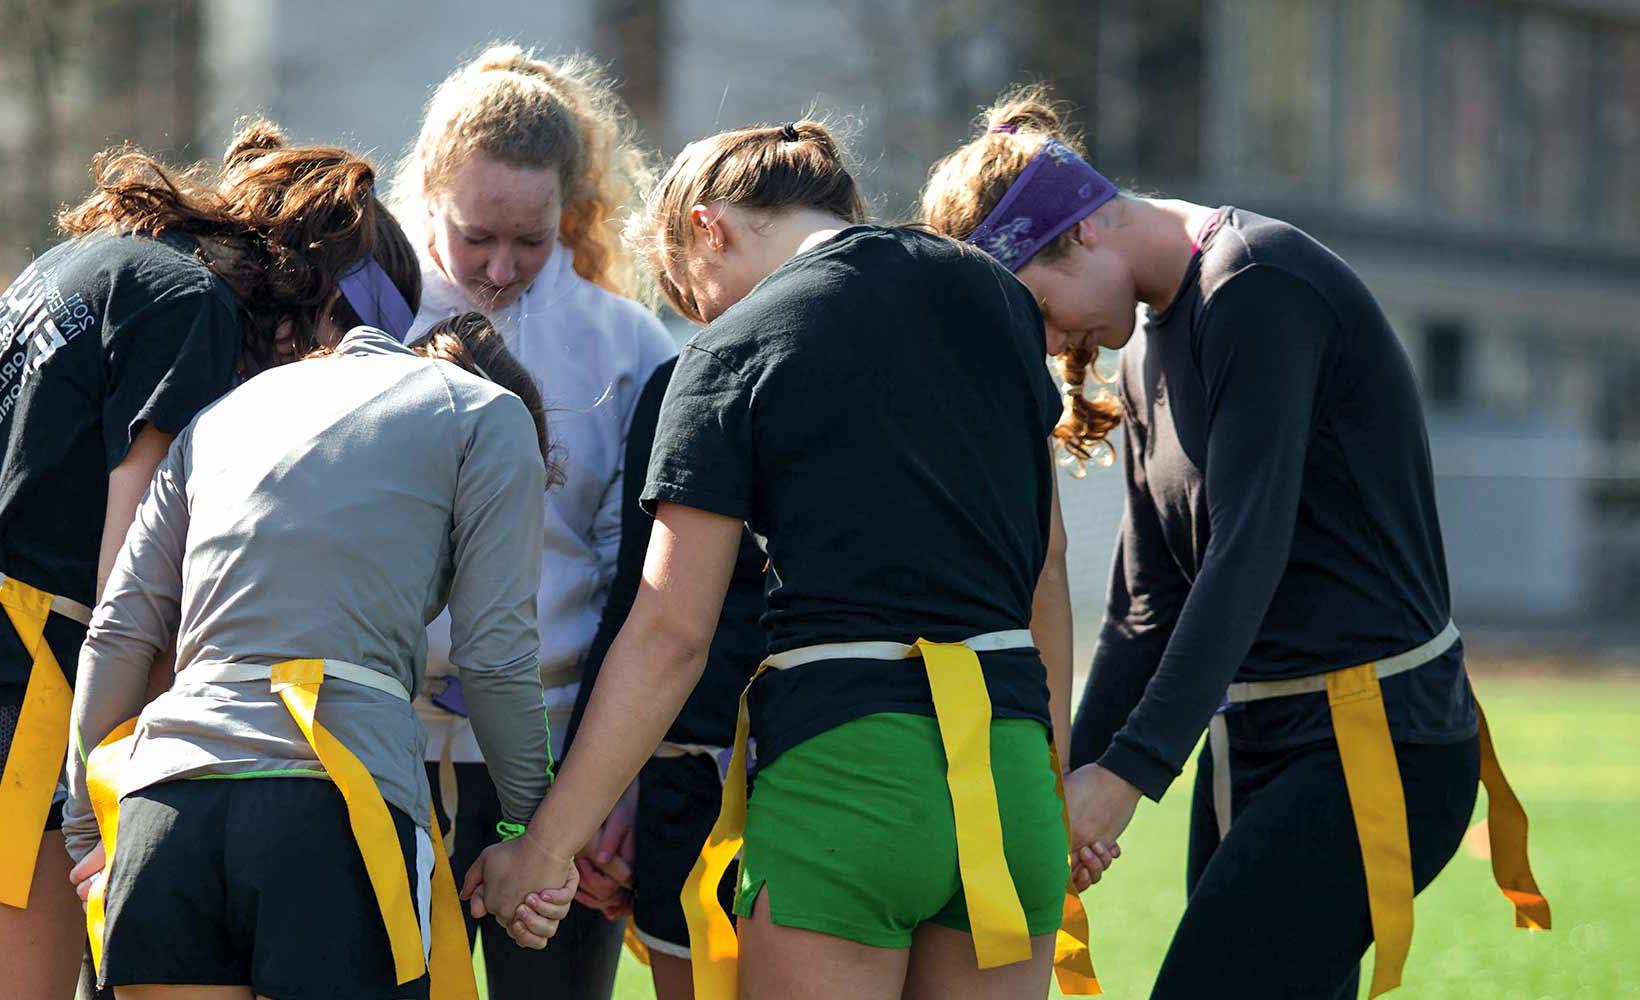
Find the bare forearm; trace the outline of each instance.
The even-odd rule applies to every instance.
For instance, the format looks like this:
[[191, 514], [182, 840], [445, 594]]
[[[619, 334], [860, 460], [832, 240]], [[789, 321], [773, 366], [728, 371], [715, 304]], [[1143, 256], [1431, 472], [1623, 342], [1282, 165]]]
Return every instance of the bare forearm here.
[[140, 431], [125, 458], [109, 475], [104, 524], [99, 547], [96, 598], [100, 600], [117, 557], [134, 521], [137, 508], [159, 464], [165, 456], [173, 437], [147, 426]]
[[567, 754], [550, 794], [530, 823], [530, 835], [554, 857], [568, 857], [579, 851], [592, 837], [663, 737], [700, 677], [706, 661], [706, 645], [680, 641], [641, 621], [629, 621], [609, 649], [571, 751]]
[[1046, 669], [1054, 743], [1062, 766], [1068, 765], [1071, 701], [1073, 680], [1074, 638], [1068, 579], [1063, 555], [1051, 560], [1038, 581], [1033, 601], [1031, 628], [1033, 638]]
[[[1069, 758], [1072, 677], [1074, 645], [1067, 562], [1068, 538], [1065, 530], [1057, 477], [1054, 475], [1046, 557], [1033, 594], [1031, 625], [1033, 640], [1044, 663], [1049, 694], [1054, 745], [1062, 768], [1068, 764]], [[1051, 459], [1056, 444], [1050, 439], [1047, 446]]]

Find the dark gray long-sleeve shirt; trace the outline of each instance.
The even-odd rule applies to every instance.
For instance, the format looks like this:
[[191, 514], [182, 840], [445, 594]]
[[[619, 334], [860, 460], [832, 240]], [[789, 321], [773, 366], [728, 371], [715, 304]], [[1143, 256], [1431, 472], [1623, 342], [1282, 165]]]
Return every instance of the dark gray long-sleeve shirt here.
[[[427, 623], [448, 604], [452, 622], [451, 662], [460, 668], [467, 705], [507, 817], [526, 821], [548, 787], [550, 759], [542, 699], [535, 603], [541, 564], [544, 468], [530, 416], [519, 398], [454, 366], [414, 355], [382, 332], [362, 327], [348, 334], [332, 357], [304, 361], [259, 375], [202, 413], [174, 442], [140, 507], [82, 647], [69, 755], [71, 794], [64, 827], [76, 858], [94, 847], [97, 833], [87, 800], [82, 754], [140, 708], [150, 662], [175, 639], [178, 683], [142, 711], [134, 753], [121, 772], [121, 795], [159, 782], [205, 775], [324, 774], [314, 754], [268, 682], [191, 684], [188, 668], [229, 663], [270, 664], [292, 658], [333, 658], [380, 670], [414, 694], [425, 665]], [[344, 681], [326, 681], [318, 701], [318, 719], [370, 769], [386, 800], [423, 827], [430, 821], [423, 729], [409, 701]]]
[[[1408, 358], [1371, 294], [1344, 261], [1291, 225], [1228, 207], [1190, 267], [1174, 303], [1151, 318], [1121, 358], [1120, 386], [1125, 408], [1127, 504], [1093, 670], [1073, 727], [1072, 763], [1097, 761], [1157, 799], [1177, 774], [1231, 683], [1317, 674], [1402, 652], [1435, 636], [1450, 620], [1449, 592], [1421, 404]], [[1390, 725], [1396, 739], [1436, 743], [1466, 739], [1476, 728], [1459, 645], [1436, 662], [1383, 682]], [[1233, 746], [1276, 750], [1329, 738], [1330, 726], [1324, 695], [1305, 695], [1241, 705], [1227, 715]]]

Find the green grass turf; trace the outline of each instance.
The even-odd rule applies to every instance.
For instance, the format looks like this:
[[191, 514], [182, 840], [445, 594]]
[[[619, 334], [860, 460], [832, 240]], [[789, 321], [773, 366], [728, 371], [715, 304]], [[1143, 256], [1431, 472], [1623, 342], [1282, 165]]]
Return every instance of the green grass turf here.
[[[1405, 1000], [1613, 1000], [1640, 995], [1640, 869], [1633, 850], [1640, 841], [1640, 683], [1635, 680], [1481, 679], [1478, 684], [1505, 769], [1530, 814], [1534, 868], [1554, 910], [1555, 930], [1541, 935], [1513, 929], [1510, 908], [1491, 882], [1489, 865], [1464, 849], [1417, 902], [1417, 933], [1402, 988], [1389, 996]], [[1084, 896], [1092, 920], [1094, 957], [1107, 996], [1120, 1000], [1145, 997], [1183, 905], [1184, 825], [1190, 782], [1183, 778], [1160, 805], [1144, 804], [1123, 840], [1124, 855], [1107, 879]], [[644, 1000], [653, 996], [646, 969], [625, 956], [615, 990], [617, 1000]], [[1484, 794], [1476, 816], [1484, 815]]]

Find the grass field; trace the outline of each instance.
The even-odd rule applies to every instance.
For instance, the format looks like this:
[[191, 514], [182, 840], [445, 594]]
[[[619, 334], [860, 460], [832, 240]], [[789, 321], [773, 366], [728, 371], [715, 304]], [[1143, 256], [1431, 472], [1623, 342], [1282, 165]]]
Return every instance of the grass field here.
[[[1478, 683], [1506, 770], [1531, 815], [1534, 868], [1554, 910], [1555, 930], [1544, 935], [1513, 930], [1509, 906], [1491, 883], [1489, 864], [1464, 849], [1417, 902], [1417, 934], [1402, 989], [1390, 996], [1407, 1000], [1618, 1000], [1640, 995], [1640, 681], [1631, 676], [1623, 679], [1482, 678]], [[1124, 857], [1108, 878], [1084, 897], [1093, 925], [1095, 962], [1109, 998], [1145, 998], [1183, 904], [1184, 819], [1190, 783], [1182, 780], [1161, 805], [1144, 805], [1123, 841]], [[617, 1000], [652, 998], [647, 970], [626, 956], [617, 982]]]

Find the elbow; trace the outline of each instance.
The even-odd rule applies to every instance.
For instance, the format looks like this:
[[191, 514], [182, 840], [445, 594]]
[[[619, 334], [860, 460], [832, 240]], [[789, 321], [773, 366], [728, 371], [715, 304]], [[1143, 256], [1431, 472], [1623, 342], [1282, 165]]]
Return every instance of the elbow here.
[[1068, 546], [1066, 542], [1066, 536], [1060, 533], [1056, 533], [1050, 537], [1042, 567], [1039, 575], [1038, 592], [1042, 591], [1044, 585], [1069, 584], [1068, 564]]
[[691, 685], [703, 670], [716, 626], [703, 628], [692, 622], [664, 615], [640, 615], [635, 613], [628, 621], [617, 641], [640, 660], [649, 673], [688, 679]]
[[1044, 571], [1065, 574], [1068, 562], [1068, 540], [1066, 535], [1062, 533], [1056, 533], [1050, 536], [1045, 554]]

